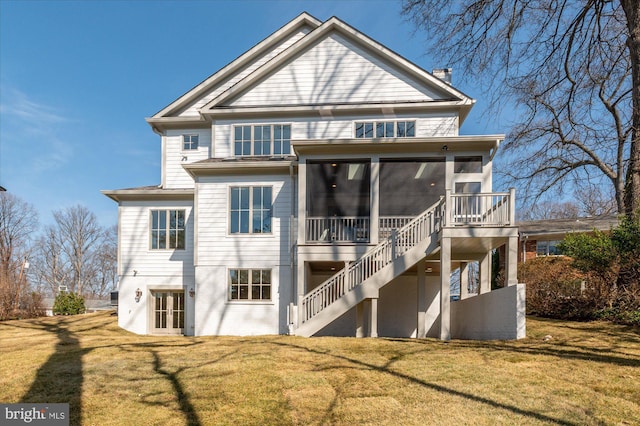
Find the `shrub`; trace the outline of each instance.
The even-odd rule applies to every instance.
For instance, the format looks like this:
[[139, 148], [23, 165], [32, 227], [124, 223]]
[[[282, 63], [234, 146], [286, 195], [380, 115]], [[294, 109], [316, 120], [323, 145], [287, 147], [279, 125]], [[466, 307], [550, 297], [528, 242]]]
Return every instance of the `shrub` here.
[[85, 307], [84, 298], [80, 295], [75, 293], [69, 292], [62, 292], [56, 296], [54, 303], [53, 310], [54, 315], [72, 315], [85, 313]]
[[607, 308], [594, 312], [594, 319], [598, 319], [610, 321], [622, 324], [635, 326], [640, 327], [640, 309], [636, 310], [621, 310], [618, 308]]
[[526, 283], [527, 313], [545, 317], [565, 319], [589, 319], [596, 308], [589, 291], [583, 284], [588, 277], [572, 266], [572, 260], [565, 257], [540, 257], [520, 264], [518, 269], [519, 281]]

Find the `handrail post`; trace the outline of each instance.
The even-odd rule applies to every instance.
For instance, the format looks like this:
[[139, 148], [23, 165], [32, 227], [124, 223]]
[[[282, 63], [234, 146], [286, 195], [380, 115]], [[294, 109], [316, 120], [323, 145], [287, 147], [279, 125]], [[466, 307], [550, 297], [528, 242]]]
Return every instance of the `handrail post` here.
[[514, 226], [515, 222], [515, 188], [510, 188], [509, 191], [509, 224]]
[[396, 257], [397, 250], [396, 246], [397, 242], [397, 230], [398, 229], [394, 228], [391, 231], [391, 250], [392, 248], [391, 255], [391, 261], [393, 261]]
[[343, 285], [342, 294], [345, 294], [350, 290], [351, 286], [351, 280], [352, 278], [350, 272], [350, 262], [345, 260], [345, 264], [343, 270], [344, 270], [344, 274]]
[[443, 227], [448, 226], [449, 222], [449, 216], [451, 213], [451, 189], [446, 189], [445, 194], [445, 202], [443, 208], [443, 221], [442, 225]]

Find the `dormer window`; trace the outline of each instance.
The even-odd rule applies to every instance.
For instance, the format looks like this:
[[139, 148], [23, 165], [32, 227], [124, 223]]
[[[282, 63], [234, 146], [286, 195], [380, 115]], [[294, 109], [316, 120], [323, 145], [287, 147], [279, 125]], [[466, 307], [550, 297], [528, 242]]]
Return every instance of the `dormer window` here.
[[182, 135], [182, 137], [183, 142], [182, 147], [183, 147], [183, 151], [193, 150], [197, 150], [198, 148], [199, 135], [197, 134], [186, 134]]
[[415, 121], [377, 121], [375, 122], [355, 122], [355, 138], [392, 138], [415, 137]]
[[290, 155], [291, 126], [283, 124], [271, 124], [269, 125], [240, 125], [234, 127], [234, 156], [279, 156]]

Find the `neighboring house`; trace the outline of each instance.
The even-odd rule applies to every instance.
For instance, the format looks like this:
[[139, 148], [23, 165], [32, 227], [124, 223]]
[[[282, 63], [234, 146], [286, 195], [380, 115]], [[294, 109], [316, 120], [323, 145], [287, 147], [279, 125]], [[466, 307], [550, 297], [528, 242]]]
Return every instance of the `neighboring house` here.
[[517, 222], [520, 237], [519, 256], [519, 261], [524, 262], [542, 256], [562, 255], [558, 247], [567, 234], [574, 233], [589, 233], [595, 230], [607, 232], [618, 226], [618, 220], [617, 216], [609, 215], [601, 216], [585, 217], [569, 219], [549, 219]]
[[[459, 136], [459, 128], [475, 101], [450, 85], [450, 69], [431, 74], [334, 17], [324, 22], [303, 13], [146, 121], [161, 138], [161, 185], [102, 192], [119, 203], [119, 287], [118, 316], [120, 326], [137, 334], [178, 333], [189, 335], [254, 335], [267, 334], [380, 336], [501, 339], [524, 337], [524, 288], [516, 282], [518, 231], [514, 223], [514, 192], [492, 192], [492, 160], [504, 135]], [[480, 295], [452, 303], [450, 296], [450, 271], [471, 262], [480, 263]], [[506, 276], [509, 287], [490, 292], [490, 252], [503, 244], [507, 246]]]

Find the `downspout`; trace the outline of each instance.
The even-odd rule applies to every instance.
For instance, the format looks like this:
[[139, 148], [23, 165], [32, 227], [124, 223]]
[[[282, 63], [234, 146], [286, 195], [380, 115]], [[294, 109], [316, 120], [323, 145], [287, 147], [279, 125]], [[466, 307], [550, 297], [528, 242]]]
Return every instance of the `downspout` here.
[[523, 256], [522, 262], [525, 263], [526, 261], [526, 242], [528, 238], [528, 235], [526, 234], [522, 234], [522, 258]]
[[496, 154], [501, 141], [500, 139], [496, 139], [494, 146], [490, 153], [490, 161], [494, 161], [493, 160]]
[[291, 208], [289, 226], [289, 243], [290, 265], [290, 284], [291, 296], [288, 308], [288, 331], [289, 335], [293, 335], [295, 331], [294, 327], [297, 322], [295, 316], [297, 311], [295, 307], [294, 301], [296, 297], [296, 285], [295, 280], [297, 276], [296, 272], [297, 268], [296, 255], [296, 250], [294, 250], [294, 244], [297, 248], [294, 238], [294, 233], [297, 228], [295, 221], [295, 203], [297, 190], [293, 162], [289, 166], [289, 173], [292, 187], [290, 204]]

